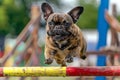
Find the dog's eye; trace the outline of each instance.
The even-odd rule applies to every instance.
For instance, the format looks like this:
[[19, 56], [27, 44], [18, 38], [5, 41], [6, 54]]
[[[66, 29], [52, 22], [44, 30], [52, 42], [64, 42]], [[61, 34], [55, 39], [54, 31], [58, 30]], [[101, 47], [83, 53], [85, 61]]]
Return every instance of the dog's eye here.
[[52, 21], [48, 23], [50, 26], [54, 26], [56, 24]]
[[63, 24], [65, 26], [70, 26], [70, 23], [66, 21], [64, 21]]

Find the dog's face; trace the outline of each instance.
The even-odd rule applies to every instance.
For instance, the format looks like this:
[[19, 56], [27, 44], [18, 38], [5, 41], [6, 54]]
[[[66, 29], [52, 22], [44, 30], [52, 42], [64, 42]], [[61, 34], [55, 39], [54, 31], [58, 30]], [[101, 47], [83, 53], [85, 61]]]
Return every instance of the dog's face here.
[[43, 3], [41, 7], [42, 9], [43, 15], [44, 13], [44, 18], [47, 22], [46, 21], [47, 25], [46, 28], [48, 36], [50, 36], [54, 39], [53, 40], [59, 41], [63, 41], [67, 39], [72, 33], [71, 34], [70, 29], [72, 29], [73, 24], [77, 21], [80, 15], [83, 11], [83, 7], [76, 7], [66, 14], [64, 13], [54, 13], [52, 8], [49, 4], [45, 3]]
[[54, 13], [50, 15], [47, 21], [47, 34], [53, 38], [53, 40], [62, 41], [67, 39], [71, 34], [71, 32], [69, 30], [73, 23], [73, 22], [70, 16], [66, 14], [56, 13]]

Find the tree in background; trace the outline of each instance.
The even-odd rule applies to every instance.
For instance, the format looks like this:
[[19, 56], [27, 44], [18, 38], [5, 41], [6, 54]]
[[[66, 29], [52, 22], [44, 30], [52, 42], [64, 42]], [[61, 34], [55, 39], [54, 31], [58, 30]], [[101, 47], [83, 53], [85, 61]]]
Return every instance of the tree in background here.
[[86, 29], [84, 28], [91, 29], [96, 29], [97, 23], [98, 9], [98, 4], [96, 0], [76, 0], [78, 1], [80, 5], [84, 7], [84, 11], [82, 15], [80, 17], [78, 23], [77, 21], [77, 25], [81, 26], [79, 27]]
[[26, 25], [29, 20], [29, 15], [27, 11], [29, 10], [27, 9], [26, 8], [24, 4], [22, 3], [25, 3], [21, 0], [21, 2], [18, 0], [1, 0], [0, 3], [0, 36], [3, 35], [4, 36], [9, 33], [12, 33], [14, 35], [18, 35], [21, 31], [25, 25]]

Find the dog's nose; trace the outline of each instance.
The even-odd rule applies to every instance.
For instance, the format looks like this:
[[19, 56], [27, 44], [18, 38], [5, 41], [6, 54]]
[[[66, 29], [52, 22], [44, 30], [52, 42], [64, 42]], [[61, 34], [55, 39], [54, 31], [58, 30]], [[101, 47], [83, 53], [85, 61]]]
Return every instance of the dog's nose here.
[[60, 26], [55, 26], [54, 30], [55, 28], [55, 30], [59, 30], [63, 28]]

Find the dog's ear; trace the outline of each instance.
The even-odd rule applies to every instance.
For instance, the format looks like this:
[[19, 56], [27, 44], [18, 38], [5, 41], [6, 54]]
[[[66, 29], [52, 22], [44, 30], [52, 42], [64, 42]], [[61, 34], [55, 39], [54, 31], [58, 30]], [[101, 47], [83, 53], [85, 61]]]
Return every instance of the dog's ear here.
[[82, 6], [79, 6], [72, 9], [72, 10], [67, 13], [72, 17], [74, 23], [76, 23], [79, 18], [80, 14], [82, 14], [82, 13], [84, 9]]
[[51, 6], [47, 3], [43, 3], [41, 6], [42, 11], [44, 15], [44, 19], [47, 20], [51, 13], [52, 15], [53, 11], [53, 10]]

